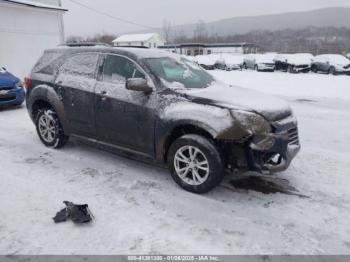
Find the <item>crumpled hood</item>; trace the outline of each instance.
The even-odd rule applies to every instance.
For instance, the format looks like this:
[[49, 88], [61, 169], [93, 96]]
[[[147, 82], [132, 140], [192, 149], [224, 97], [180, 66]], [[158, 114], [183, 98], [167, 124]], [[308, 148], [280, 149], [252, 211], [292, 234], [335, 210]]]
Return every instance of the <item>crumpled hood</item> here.
[[292, 110], [288, 103], [276, 97], [268, 95], [249, 89], [235, 86], [231, 86], [220, 83], [214, 83], [216, 84], [204, 89], [198, 89], [178, 90], [178, 92], [185, 94], [195, 102], [220, 106], [225, 107], [229, 109], [244, 110], [257, 113], [263, 116], [270, 121], [277, 121], [292, 115]]

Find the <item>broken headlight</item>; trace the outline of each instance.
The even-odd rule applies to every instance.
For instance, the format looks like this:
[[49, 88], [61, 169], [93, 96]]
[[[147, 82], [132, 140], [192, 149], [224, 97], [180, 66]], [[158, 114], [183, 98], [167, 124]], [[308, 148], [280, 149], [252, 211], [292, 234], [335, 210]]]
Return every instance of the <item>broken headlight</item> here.
[[238, 110], [235, 110], [231, 111], [232, 116], [237, 123], [238, 124], [247, 131], [251, 135], [263, 134], [267, 134], [272, 132], [272, 127], [270, 123], [263, 117], [260, 115], [251, 112]]

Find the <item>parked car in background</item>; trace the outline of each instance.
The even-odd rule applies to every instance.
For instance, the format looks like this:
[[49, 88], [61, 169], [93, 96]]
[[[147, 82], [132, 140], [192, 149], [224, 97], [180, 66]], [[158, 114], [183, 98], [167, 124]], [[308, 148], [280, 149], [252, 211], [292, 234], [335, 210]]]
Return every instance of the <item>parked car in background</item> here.
[[215, 58], [208, 55], [199, 55], [195, 57], [197, 63], [202, 67], [207, 70], [214, 70], [215, 68], [216, 60]]
[[312, 65], [312, 71], [316, 73], [318, 72], [322, 72], [335, 75], [342, 74], [350, 74], [350, 60], [345, 57], [341, 55], [335, 54], [327, 54], [323, 55], [320, 55], [315, 57], [313, 62]]
[[252, 54], [246, 55], [244, 59], [243, 68], [248, 69], [253, 69], [257, 71], [268, 71], [272, 72], [275, 71], [275, 64], [274, 59], [276, 55], [277, 54], [272, 53], [270, 54]]
[[47, 51], [36, 65], [27, 81], [27, 106], [29, 114], [36, 126], [38, 135], [44, 145], [55, 148], [63, 147], [70, 136], [77, 136], [138, 159], [142, 156], [161, 164], [167, 164], [174, 181], [189, 192], [202, 193], [210, 191], [222, 181], [225, 171], [232, 172], [236, 170], [247, 171], [251, 170], [262, 173], [276, 173], [287, 169], [300, 149], [297, 122], [289, 105], [282, 100], [248, 89], [227, 85], [219, 81], [196, 64], [180, 56], [166, 52], [146, 49], [126, 48], [110, 48], [77, 47], [73, 48], [59, 48]]
[[311, 54], [305, 53], [300, 53], [296, 54], [278, 54], [274, 59], [276, 67], [276, 70], [288, 72], [293, 73], [298, 73], [302, 72], [305, 73], [310, 72], [312, 63], [314, 58], [315, 57]]
[[0, 66], [0, 107], [12, 106], [16, 106], [20, 105], [24, 102], [25, 96], [25, 92], [22, 83], [19, 78], [16, 77], [10, 73], [3, 67]]
[[235, 70], [242, 70], [244, 61], [244, 56], [242, 55], [236, 55], [226, 54], [222, 54], [222, 59], [219, 59], [216, 63], [216, 67], [219, 69], [230, 71]]

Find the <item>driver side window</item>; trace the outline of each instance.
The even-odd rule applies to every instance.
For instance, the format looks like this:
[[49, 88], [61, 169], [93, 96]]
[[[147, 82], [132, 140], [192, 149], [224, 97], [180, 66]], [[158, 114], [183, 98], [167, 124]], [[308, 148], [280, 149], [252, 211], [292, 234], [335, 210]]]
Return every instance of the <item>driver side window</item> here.
[[107, 55], [104, 62], [103, 71], [103, 81], [105, 82], [109, 82], [119, 84], [125, 84], [128, 79], [133, 78], [141, 78], [145, 79], [145, 75], [141, 72], [133, 62], [123, 57], [122, 57], [115, 55]]

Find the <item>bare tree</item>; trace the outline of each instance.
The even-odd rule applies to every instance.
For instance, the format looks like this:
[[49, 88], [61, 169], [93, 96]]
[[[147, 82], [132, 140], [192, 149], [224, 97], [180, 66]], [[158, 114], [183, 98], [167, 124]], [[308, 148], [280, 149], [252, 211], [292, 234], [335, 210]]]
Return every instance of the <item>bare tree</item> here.
[[195, 28], [193, 33], [193, 37], [196, 42], [202, 42], [207, 41], [208, 37], [208, 34], [207, 27], [204, 21], [200, 20], [197, 24]]
[[162, 30], [163, 32], [163, 36], [166, 42], [166, 43], [170, 43], [172, 39], [172, 29], [171, 22], [165, 19], [163, 21], [163, 26]]

